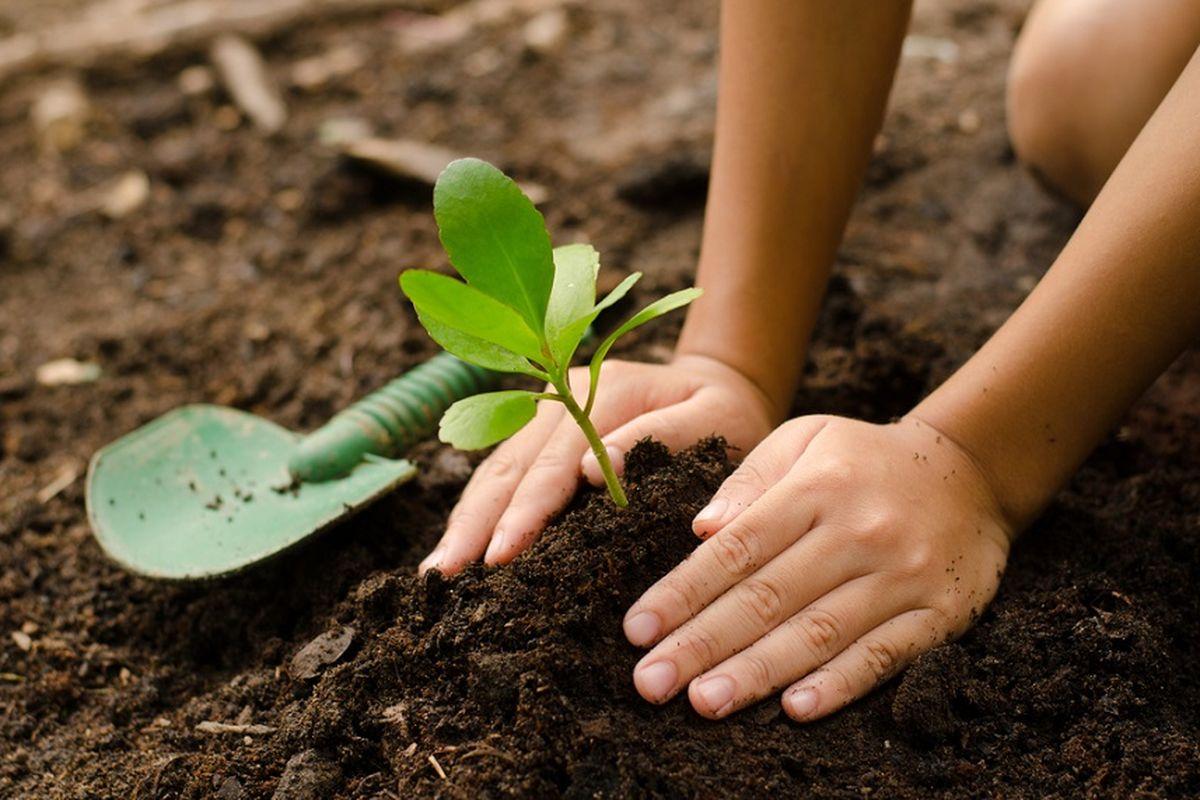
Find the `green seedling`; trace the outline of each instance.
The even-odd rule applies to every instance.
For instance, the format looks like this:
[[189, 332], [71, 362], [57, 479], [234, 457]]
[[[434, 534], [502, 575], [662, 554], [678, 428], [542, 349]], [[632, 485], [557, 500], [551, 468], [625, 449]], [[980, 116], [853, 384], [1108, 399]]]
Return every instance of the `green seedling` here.
[[567, 381], [570, 364], [588, 328], [602, 311], [620, 300], [642, 275], [633, 273], [597, 303], [595, 294], [600, 255], [588, 244], [572, 244], [553, 248], [542, 216], [514, 182], [493, 166], [476, 158], [453, 161], [441, 174], [434, 189], [434, 211], [441, 239], [452, 264], [465, 281], [431, 271], [410, 269], [401, 274], [400, 283], [430, 336], [441, 346], [463, 360], [491, 370], [528, 375], [549, 384], [545, 392], [510, 390], [476, 395], [454, 403], [440, 420], [440, 440], [460, 449], [484, 449], [513, 435], [534, 417], [538, 401], [561, 402], [582, 431], [598, 461], [613, 501], [623, 508], [628, 502], [613, 465], [589, 416], [596, 399], [601, 365], [616, 341], [626, 333], [670, 311], [685, 306], [702, 293], [693, 287], [664, 296], [630, 317], [599, 344], [590, 362], [588, 395], [581, 405]]

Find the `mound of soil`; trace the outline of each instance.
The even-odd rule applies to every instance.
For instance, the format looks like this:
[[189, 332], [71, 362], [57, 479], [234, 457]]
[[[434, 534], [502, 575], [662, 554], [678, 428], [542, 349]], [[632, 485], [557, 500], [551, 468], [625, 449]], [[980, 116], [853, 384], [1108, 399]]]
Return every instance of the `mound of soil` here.
[[792, 723], [772, 699], [718, 724], [700, 719], [681, 697], [661, 708], [646, 704], [634, 692], [629, 675], [640, 653], [621, 636], [620, 619], [637, 596], [696, 546], [689, 522], [730, 469], [720, 440], [709, 440], [673, 457], [655, 442], [642, 442], [627, 461], [631, 508], [619, 512], [601, 492], [586, 491], [514, 565], [496, 570], [475, 566], [453, 579], [391, 572], [365, 580], [330, 615], [329, 630], [295, 653], [280, 654], [270, 702], [247, 684], [217, 692], [216, 707], [256, 707], [253, 716], [278, 728], [265, 744], [226, 750], [221, 757], [187, 754], [145, 777], [140, 788], [150, 796], [201, 797], [231, 781], [252, 796], [301, 797], [345, 796], [682, 797], [716, 796], [903, 797], [960, 796], [1193, 796], [1200, 791], [1200, 683], [1192, 666], [1200, 652], [1200, 534], [1168, 512], [1176, 502], [1200, 502], [1200, 471], [1193, 467], [1134, 481], [1128, 494], [1102, 502], [1085, 499], [1095, 483], [1136, 465], [1139, 453], [1115, 444], [1090, 466], [1074, 491], [1052, 510], [1017, 551], [1011, 578], [973, 633], [922, 657], [901, 678], [831, 719], [808, 727]]

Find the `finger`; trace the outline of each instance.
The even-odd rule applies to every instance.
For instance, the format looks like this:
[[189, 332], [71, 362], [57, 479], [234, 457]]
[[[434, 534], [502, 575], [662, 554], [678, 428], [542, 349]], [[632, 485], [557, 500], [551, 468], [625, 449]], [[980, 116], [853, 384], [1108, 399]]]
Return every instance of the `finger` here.
[[894, 580], [879, 572], [842, 584], [792, 616], [748, 648], [730, 657], [691, 682], [687, 692], [695, 710], [708, 718], [720, 718], [772, 694], [828, 662], [863, 634], [911, 606], [896, 593]]
[[521, 480], [566, 414], [559, 403], [542, 402], [533, 421], [514, 436], [502, 444], [475, 470], [448, 520], [446, 530], [439, 542], [418, 567], [420, 574], [435, 567], [446, 574], [453, 574], [482, 555], [500, 518]]
[[762, 568], [734, 586], [696, 616], [664, 639], [638, 663], [634, 673], [635, 684], [646, 699], [662, 703], [698, 675], [762, 639], [814, 601], [858, 578], [862, 574], [851, 551], [842, 545], [841, 538], [827, 530], [815, 530], [792, 545]]
[[[703, 403], [694, 398], [689, 400], [645, 413], [617, 428], [602, 438], [617, 475], [623, 474], [624, 456], [641, 438], [652, 437], [673, 452], [696, 443], [699, 439], [712, 433], [715, 429], [714, 421], [703, 413]], [[581, 467], [585, 478], [595, 486], [604, 486], [604, 478], [595, 455], [589, 450], [582, 456]]]
[[782, 703], [785, 712], [795, 720], [805, 722], [817, 720], [864, 696], [899, 672], [920, 654], [943, 642], [950, 630], [947, 618], [935, 609], [926, 608], [907, 612], [893, 618], [863, 635], [824, 666], [796, 683], [783, 694]]
[[770, 489], [744, 513], [717, 534], [706, 540], [681, 563], [644, 593], [625, 615], [624, 630], [629, 641], [636, 646], [649, 646], [677, 628], [734, 585], [754, 572], [810, 531], [815, 511], [812, 505], [800, 496], [794, 483], [785, 478]]
[[779, 427], [748, 454], [742, 463], [725, 481], [708, 504], [693, 519], [693, 531], [702, 538], [710, 537], [734, 519], [788, 473], [829, 420], [822, 416], [810, 416], [792, 420]]
[[[580, 458], [588, 446], [586, 439], [573, 419], [563, 414], [559, 423], [551, 433], [540, 452], [525, 472], [512, 495], [507, 507], [500, 517], [484, 557], [486, 564], [500, 564], [510, 562], [533, 541], [549, 519], [566, 505], [577, 488], [580, 480]], [[610, 404], [593, 412], [593, 423], [601, 433], [624, 421], [619, 415], [624, 411]]]

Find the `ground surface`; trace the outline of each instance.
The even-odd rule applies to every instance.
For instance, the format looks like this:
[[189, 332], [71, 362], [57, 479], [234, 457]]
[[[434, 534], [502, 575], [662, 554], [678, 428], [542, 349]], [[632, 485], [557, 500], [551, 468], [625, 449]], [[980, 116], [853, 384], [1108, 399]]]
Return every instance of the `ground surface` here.
[[[132, 577], [107, 562], [88, 534], [81, 478], [45, 501], [38, 491], [83, 467], [94, 449], [183, 402], [208, 401], [238, 406], [300, 430], [433, 352], [394, 285], [401, 266], [441, 264], [425, 190], [347, 166], [318, 144], [315, 131], [330, 116], [361, 116], [381, 134], [431, 140], [489, 159], [552, 190], [544, 209], [557, 240], [589, 239], [604, 253], [608, 280], [643, 269], [642, 298], [686, 284], [695, 258], [712, 117], [715, 2], [608, 0], [570, 9], [570, 44], [555, 55], [526, 52], [519, 19], [419, 60], [396, 53], [397, 14], [332, 20], [279, 34], [262, 46], [281, 81], [296, 60], [350, 40], [369, 48], [369, 68], [312, 93], [290, 91], [291, 120], [275, 140], [230, 123], [221, 91], [187, 100], [176, 87], [180, 70], [205, 61], [203, 51], [175, 50], [146, 64], [101, 65], [82, 76], [95, 110], [84, 144], [62, 157], [38, 151], [27, 111], [51, 73], [8, 79], [0, 95], [0, 797], [631, 796], [801, 793], [811, 796], [1197, 796], [1200, 786], [1200, 392], [1196, 356], [1184, 357], [1141, 403], [1016, 550], [999, 597], [972, 634], [929, 655], [868, 700], [817, 726], [793, 726], [769, 702], [718, 725], [698, 720], [681, 701], [656, 709], [636, 700], [627, 675], [637, 655], [618, 635], [623, 608], [691, 546], [685, 522], [727, 468], [709, 445], [673, 461], [649, 447], [634, 461], [633, 514], [616, 524], [590, 494], [516, 567], [445, 582], [412, 576], [468, 475], [471, 461], [430, 443], [417, 451], [423, 476], [323, 540], [262, 569], [213, 586], [165, 586]], [[913, 32], [956, 42], [957, 54], [906, 56], [863, 199], [851, 223], [796, 411], [832, 411], [881, 421], [903, 412], [967, 356], [1030, 289], [1071, 230], [1075, 214], [1040, 192], [1014, 163], [1002, 127], [1003, 68], [1025, 4], [944, 2], [921, 5]], [[88, 191], [132, 167], [151, 177], [151, 202], [115, 222], [85, 209]], [[79, 386], [39, 386], [34, 368], [60, 356], [99, 363], [101, 378]], [[0, 3], [0, 34], [38, 26], [79, 6]], [[297, 651], [323, 633], [341, 657], [309, 678], [295, 677]], [[631, 341], [624, 353], [661, 359], [674, 333], [668, 322]], [[198, 732], [199, 722], [264, 725], [274, 731], [247, 736]]]

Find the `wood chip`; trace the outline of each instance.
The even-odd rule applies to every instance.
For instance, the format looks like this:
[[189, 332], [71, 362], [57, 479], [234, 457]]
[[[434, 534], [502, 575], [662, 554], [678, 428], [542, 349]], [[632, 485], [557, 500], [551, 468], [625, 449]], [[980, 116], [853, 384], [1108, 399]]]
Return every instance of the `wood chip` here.
[[259, 735], [268, 735], [274, 733], [277, 728], [261, 724], [232, 724], [213, 721], [202, 721], [195, 726], [194, 730], [201, 733], [214, 734]]
[[71, 485], [78, 477], [78, 469], [73, 463], [61, 468], [55, 479], [38, 491], [36, 497], [39, 503], [45, 504]]
[[338, 661], [346, 652], [354, 640], [355, 630], [348, 626], [342, 626], [316, 637], [293, 656], [289, 666], [289, 674], [298, 679], [304, 680], [316, 677], [325, 667]]
[[401, 50], [409, 55], [446, 47], [465, 41], [483, 27], [498, 25], [520, 15], [532, 15], [567, 4], [571, 0], [469, 0], [442, 14], [418, 18], [401, 29], [398, 42]]
[[[398, 177], [432, 186], [444, 168], [452, 161], [462, 156], [458, 153], [440, 146], [410, 139], [388, 139], [370, 137], [346, 142], [341, 149], [346, 156]], [[535, 183], [521, 182], [520, 187], [535, 205], [546, 201], [549, 194], [545, 187]]]
[[36, 369], [35, 376], [38, 383], [44, 386], [69, 386], [95, 382], [101, 376], [101, 369], [99, 365], [89, 362], [82, 362], [72, 358], [63, 358], [44, 363]]
[[30, 652], [33, 646], [33, 642], [30, 636], [21, 631], [12, 631], [11, 637], [18, 648], [24, 652]]
[[210, 57], [224, 86], [241, 111], [247, 115], [263, 133], [272, 134], [280, 130], [286, 122], [287, 110], [280, 93], [268, 74], [262, 58], [257, 49], [241, 36], [227, 34], [219, 37], [214, 43], [210, 51]]
[[439, 777], [444, 781], [449, 781], [446, 773], [434, 755], [430, 754], [427, 759]]
[[309, 91], [321, 89], [333, 80], [353, 74], [365, 64], [367, 57], [365, 49], [355, 44], [343, 44], [318, 55], [298, 61], [292, 66], [291, 75], [292, 83], [299, 88]]
[[261, 38], [315, 18], [326, 22], [337, 14], [354, 14], [411, 5], [411, 0], [158, 0], [153, 3], [136, 3], [125, 12], [100, 15], [76, 14], [70, 21], [40, 30], [19, 33], [0, 40], [0, 79], [18, 72], [59, 64], [86, 66], [115, 55], [127, 58], [146, 59], [168, 50], [199, 45], [222, 33], [236, 31], [246, 37]]

